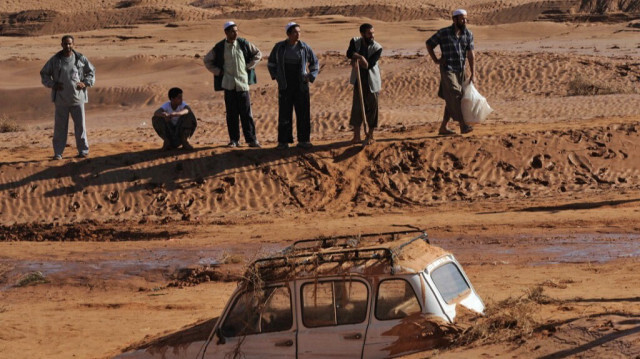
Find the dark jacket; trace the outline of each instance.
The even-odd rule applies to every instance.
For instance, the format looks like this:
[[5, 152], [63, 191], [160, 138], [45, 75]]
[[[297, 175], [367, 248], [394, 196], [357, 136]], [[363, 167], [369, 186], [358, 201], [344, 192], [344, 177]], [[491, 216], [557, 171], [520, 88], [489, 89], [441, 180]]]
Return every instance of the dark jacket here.
[[[277, 80], [279, 90], [285, 90], [287, 87], [285, 72], [285, 63], [284, 59], [287, 40], [286, 40], [276, 43], [270, 54], [268, 62], [268, 69], [272, 79]], [[300, 40], [299, 42], [301, 46], [300, 50], [301, 54], [301, 80], [303, 80], [307, 74], [309, 75], [309, 82], [313, 83], [315, 80], [319, 72], [319, 67], [318, 60], [312, 49], [307, 44]], [[308, 83], [303, 81], [300, 85], [304, 87], [308, 87]], [[308, 66], [308, 72], [307, 71], [307, 64]]]

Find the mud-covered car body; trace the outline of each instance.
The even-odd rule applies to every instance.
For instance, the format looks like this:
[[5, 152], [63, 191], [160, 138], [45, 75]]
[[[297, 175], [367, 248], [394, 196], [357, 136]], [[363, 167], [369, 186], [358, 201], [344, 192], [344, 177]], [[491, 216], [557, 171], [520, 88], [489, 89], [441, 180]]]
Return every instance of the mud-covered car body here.
[[454, 256], [440, 248], [429, 244], [426, 233], [406, 233], [394, 232], [381, 234], [299, 241], [278, 255], [257, 260], [249, 266], [242, 281], [227, 304], [208, 340], [163, 351], [163, 358], [369, 358], [386, 358], [449, 345], [456, 328], [452, 324], [460, 309], [482, 314], [485, 306]]

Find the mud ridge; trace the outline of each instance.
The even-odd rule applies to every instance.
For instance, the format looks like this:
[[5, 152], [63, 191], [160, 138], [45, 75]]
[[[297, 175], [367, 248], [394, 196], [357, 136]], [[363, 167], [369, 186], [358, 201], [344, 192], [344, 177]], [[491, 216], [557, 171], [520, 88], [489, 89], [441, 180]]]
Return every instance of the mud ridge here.
[[99, 224], [94, 221], [83, 221], [83, 222], [67, 224], [57, 224], [49, 223], [45, 224], [35, 223], [29, 223], [10, 225], [4, 225], [0, 226], [0, 242], [17, 241], [25, 241], [42, 242], [46, 241], [63, 242], [83, 241], [88, 242], [111, 242], [130, 241], [153, 240], [166, 240], [173, 236], [185, 235], [183, 232], [162, 230], [150, 231], [139, 229], [122, 229], [128, 227], [121, 224]]
[[227, 271], [223, 272], [219, 265], [203, 265], [177, 269], [179, 270], [172, 274], [172, 280], [166, 287], [176, 287], [178, 288], [189, 287], [208, 282], [220, 281], [229, 282], [237, 281], [241, 279], [241, 272], [238, 266], [232, 266], [231, 270], [227, 269]]

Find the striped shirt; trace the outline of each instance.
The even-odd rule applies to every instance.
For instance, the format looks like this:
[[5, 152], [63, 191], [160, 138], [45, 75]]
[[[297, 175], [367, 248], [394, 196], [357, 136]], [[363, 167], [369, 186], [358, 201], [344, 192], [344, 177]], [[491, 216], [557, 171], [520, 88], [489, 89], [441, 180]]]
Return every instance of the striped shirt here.
[[463, 30], [460, 36], [456, 36], [455, 24], [452, 26], [440, 29], [439, 31], [426, 41], [426, 44], [434, 48], [439, 45], [442, 53], [442, 59], [446, 66], [446, 70], [459, 73], [464, 71], [465, 62], [466, 62], [467, 51], [474, 49], [473, 34], [467, 29]]

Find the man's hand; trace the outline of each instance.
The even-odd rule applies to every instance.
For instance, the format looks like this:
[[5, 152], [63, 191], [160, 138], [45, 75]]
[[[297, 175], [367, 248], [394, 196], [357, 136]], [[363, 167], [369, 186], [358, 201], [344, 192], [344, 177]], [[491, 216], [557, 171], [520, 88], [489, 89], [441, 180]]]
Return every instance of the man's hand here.
[[367, 60], [363, 57], [361, 57], [358, 61], [360, 67], [364, 69], [368, 69], [369, 66]]
[[63, 90], [63, 87], [62, 83], [58, 82], [56, 82], [53, 87], [54, 90]]
[[79, 90], [86, 88], [86, 84], [82, 82], [78, 82], [76, 85], [76, 88]]
[[435, 64], [439, 65], [443, 62], [442, 55], [439, 59], [436, 55], [434, 51], [432, 46], [427, 42], [427, 51], [432, 60]]
[[365, 57], [360, 54], [356, 53], [355, 52], [351, 60], [353, 60], [357, 61], [358, 65], [362, 68], [368, 69], [368, 63]]

